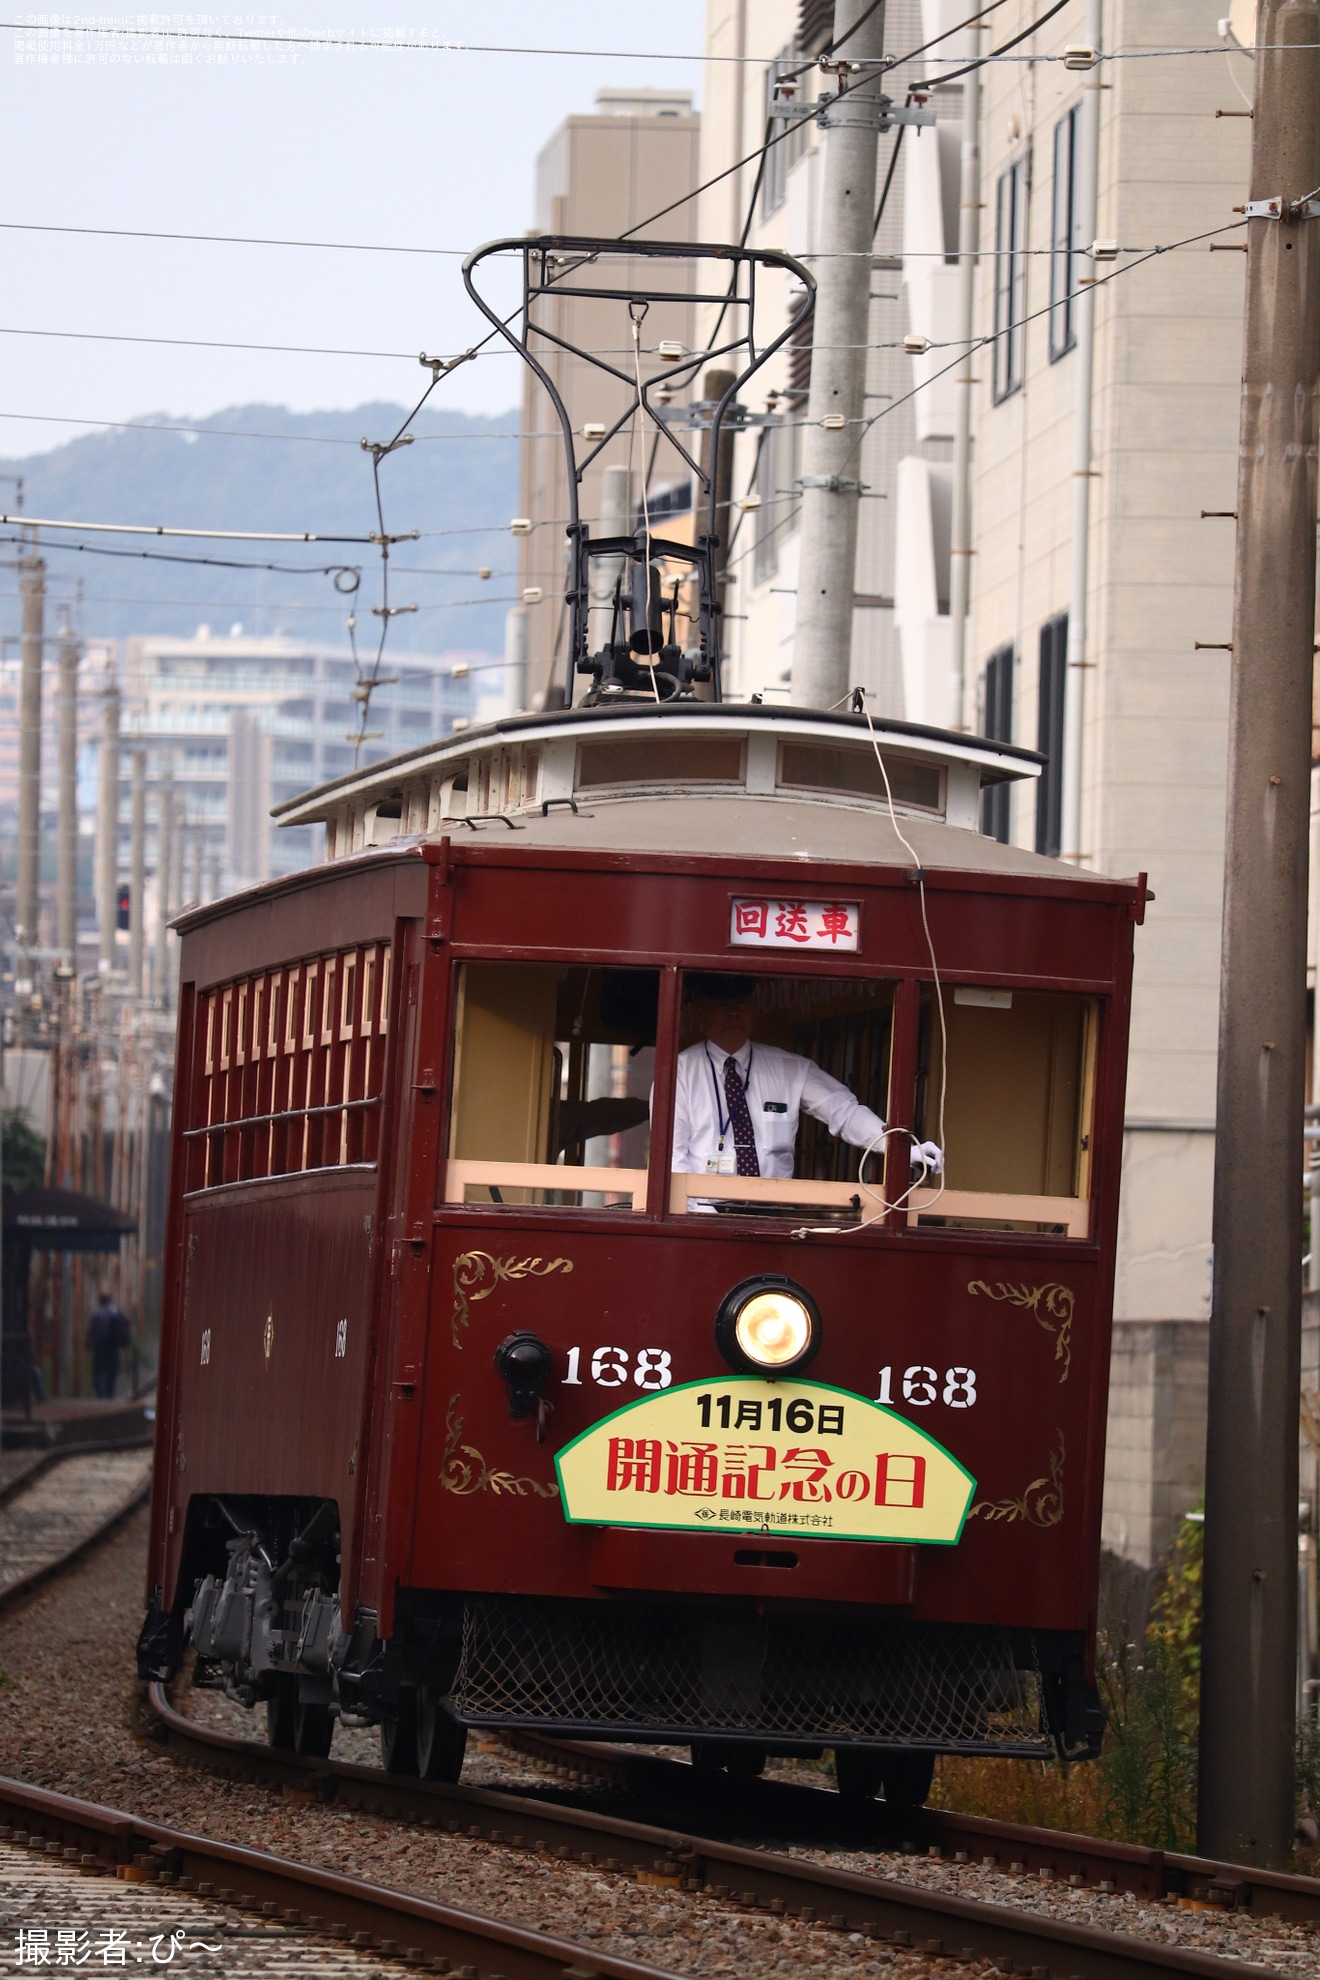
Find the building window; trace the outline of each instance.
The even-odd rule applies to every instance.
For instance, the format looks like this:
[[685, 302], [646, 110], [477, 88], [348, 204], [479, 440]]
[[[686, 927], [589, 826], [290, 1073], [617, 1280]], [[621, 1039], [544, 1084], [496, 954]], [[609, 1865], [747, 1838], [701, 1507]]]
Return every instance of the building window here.
[[1075, 105], [1055, 127], [1050, 269], [1050, 300], [1049, 359], [1054, 363], [1073, 347], [1076, 340], [1075, 311], [1075, 288], [1080, 244], [1077, 240], [1077, 151], [1079, 107]]
[[761, 219], [766, 221], [782, 206], [786, 197], [788, 174], [805, 152], [810, 124], [810, 104], [805, 99], [805, 89], [811, 80], [810, 74], [798, 80], [798, 89], [804, 95], [781, 96], [776, 93], [778, 81], [802, 67], [802, 57], [790, 46], [772, 61], [765, 74], [765, 136], [768, 143], [764, 156], [761, 184]]
[[[1006, 644], [990, 655], [984, 671], [981, 696], [981, 732], [986, 738], [1005, 742], [1013, 741], [1013, 691], [1014, 647]], [[982, 832], [1006, 845], [1010, 841], [1010, 786], [1005, 782], [987, 788], [982, 795]]]
[[1035, 851], [1050, 857], [1059, 857], [1062, 845], [1062, 771], [1068, 618], [1066, 613], [1057, 615], [1041, 626], [1039, 638], [1038, 718], [1037, 749], [1047, 759], [1037, 786]]
[[1019, 389], [1023, 383], [1026, 301], [1027, 156], [1023, 156], [998, 178], [996, 194], [996, 229], [993, 394], [998, 403]]

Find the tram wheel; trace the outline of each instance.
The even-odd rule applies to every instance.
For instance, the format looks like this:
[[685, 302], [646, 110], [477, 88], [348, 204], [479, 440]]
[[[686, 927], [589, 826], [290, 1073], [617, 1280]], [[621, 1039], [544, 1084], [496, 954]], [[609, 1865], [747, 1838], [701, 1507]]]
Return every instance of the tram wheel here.
[[281, 1676], [276, 1679], [275, 1689], [266, 1700], [267, 1741], [270, 1748], [287, 1751], [295, 1749], [296, 1680], [288, 1676]]
[[935, 1756], [930, 1753], [911, 1751], [898, 1754], [885, 1754], [881, 1764], [885, 1801], [892, 1807], [914, 1809], [924, 1805], [933, 1783]]
[[328, 1704], [295, 1702], [293, 1717], [293, 1748], [298, 1754], [310, 1757], [327, 1758], [331, 1750], [334, 1730], [334, 1719]]
[[841, 1796], [853, 1803], [874, 1800], [882, 1786], [884, 1761], [880, 1754], [865, 1749], [846, 1747], [835, 1749], [834, 1758], [837, 1789]]
[[446, 1705], [444, 1695], [437, 1686], [423, 1684], [417, 1691], [415, 1711], [417, 1755], [417, 1771], [423, 1779], [457, 1783], [460, 1775], [466, 1747], [467, 1728], [454, 1719]]
[[414, 1776], [418, 1773], [418, 1750], [416, 1700], [414, 1692], [404, 1692], [397, 1713], [382, 1717], [380, 1723], [380, 1748], [382, 1765], [386, 1771], [397, 1775]]

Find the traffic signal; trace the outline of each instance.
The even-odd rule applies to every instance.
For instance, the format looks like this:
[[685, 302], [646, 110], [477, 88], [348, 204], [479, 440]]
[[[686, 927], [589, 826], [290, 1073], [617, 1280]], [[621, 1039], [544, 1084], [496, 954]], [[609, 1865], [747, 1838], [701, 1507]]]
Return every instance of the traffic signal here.
[[130, 913], [131, 891], [128, 883], [120, 883], [117, 890], [117, 903], [116, 926], [119, 930], [128, 931], [130, 927]]

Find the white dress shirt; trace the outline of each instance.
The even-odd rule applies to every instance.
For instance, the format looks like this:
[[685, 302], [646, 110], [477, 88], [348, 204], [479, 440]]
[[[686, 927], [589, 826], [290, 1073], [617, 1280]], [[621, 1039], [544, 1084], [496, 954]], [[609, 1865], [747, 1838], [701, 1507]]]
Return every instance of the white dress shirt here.
[[[805, 1057], [750, 1040], [733, 1057], [745, 1086], [762, 1177], [791, 1178], [800, 1111], [823, 1122], [831, 1134], [860, 1149], [875, 1141], [880, 1155], [885, 1124], [874, 1112], [857, 1101], [849, 1089]], [[679, 1053], [672, 1164], [674, 1173], [709, 1173], [708, 1160], [718, 1155], [722, 1130], [725, 1155], [735, 1150], [725, 1090], [725, 1051], [705, 1040]]]

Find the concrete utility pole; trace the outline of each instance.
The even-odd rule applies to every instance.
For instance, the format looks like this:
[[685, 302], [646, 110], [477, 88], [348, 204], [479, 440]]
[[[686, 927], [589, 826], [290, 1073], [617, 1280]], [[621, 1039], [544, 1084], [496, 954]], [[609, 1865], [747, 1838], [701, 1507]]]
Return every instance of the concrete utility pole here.
[[1320, 184], [1320, 0], [1261, 0], [1258, 17], [1250, 202], [1276, 202], [1280, 217], [1249, 217], [1240, 452], [1220, 1019], [1207, 1451], [1198, 1846], [1202, 1853], [1243, 1863], [1282, 1864], [1293, 1842], [1303, 1125], [1305, 1056], [1307, 879], [1317, 506], [1317, 395], [1320, 390], [1320, 222], [1295, 210]]
[[135, 749], [132, 761], [130, 829], [130, 869], [129, 990], [132, 997], [140, 1000], [144, 993], [145, 833], [146, 785], [146, 757], [144, 749]]
[[[966, 728], [967, 626], [970, 603], [972, 546], [970, 477], [972, 422], [975, 384], [972, 347], [980, 208], [980, 70], [972, 69], [962, 80], [963, 98], [959, 225], [959, 338], [964, 358], [954, 382], [957, 392], [953, 451], [950, 592], [953, 722], [958, 729]], [[974, 60], [981, 52], [981, 27], [969, 31], [967, 57]]]
[[16, 933], [20, 949], [36, 947], [38, 935], [43, 636], [44, 632], [45, 568], [38, 554], [35, 533], [25, 547], [18, 571], [21, 606], [18, 817], [16, 908]]
[[[797, 706], [827, 708], [841, 701], [850, 689], [862, 420], [864, 411], [879, 112], [884, 76], [878, 69], [826, 114], [820, 246], [807, 426], [804, 434], [801, 544], [792, 672], [792, 700]], [[859, 62], [878, 59], [883, 52], [885, 7], [868, 14], [869, 0], [835, 0], [833, 39], [842, 59]], [[827, 430], [824, 420], [843, 421]]]
[[120, 693], [112, 679], [102, 692], [102, 729], [98, 778], [98, 823], [96, 849], [97, 901], [99, 935], [99, 967], [103, 975], [114, 968], [116, 953], [119, 797], [120, 793]]
[[[1096, 234], [1098, 199], [1099, 117], [1102, 70], [1093, 67], [1081, 96], [1076, 134], [1074, 238], [1078, 249], [1073, 262], [1076, 269], [1073, 456], [1070, 580], [1065, 674], [1061, 795], [1061, 855], [1076, 862], [1086, 855], [1082, 843], [1082, 757], [1088, 637], [1089, 545], [1095, 303], [1095, 263], [1091, 251]], [[1086, 0], [1085, 44], [1099, 54], [1102, 29], [1101, 0]]]
[[79, 644], [66, 614], [61, 629], [58, 657], [58, 828], [57, 851], [57, 948], [70, 965], [76, 967], [78, 818], [77, 813], [77, 715]]

